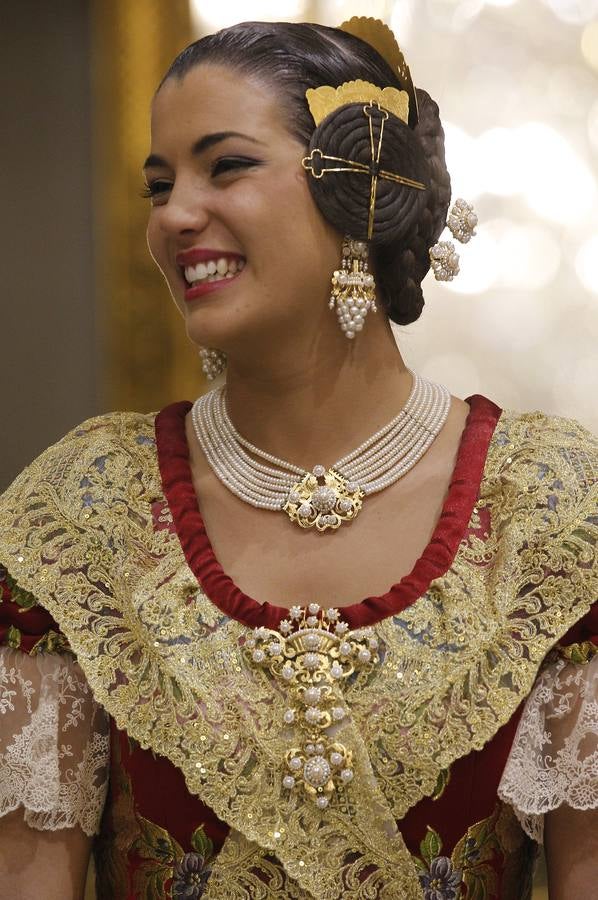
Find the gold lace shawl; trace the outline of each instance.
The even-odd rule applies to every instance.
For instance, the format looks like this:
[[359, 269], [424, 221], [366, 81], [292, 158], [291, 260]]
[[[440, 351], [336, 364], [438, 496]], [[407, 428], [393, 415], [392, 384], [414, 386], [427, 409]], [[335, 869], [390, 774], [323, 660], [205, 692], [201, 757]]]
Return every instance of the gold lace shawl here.
[[[380, 898], [406, 900], [423, 896], [416, 872], [396, 824], [420, 798], [432, 794], [440, 776], [454, 760], [482, 747], [511, 716], [530, 690], [543, 657], [568, 628], [582, 617], [596, 598], [596, 543], [598, 536], [597, 441], [573, 420], [505, 411], [491, 440], [480, 495], [468, 532], [450, 568], [408, 609], [375, 625], [383, 663], [346, 686], [343, 702], [350, 712], [337, 736], [353, 754], [355, 778], [325, 812], [281, 789], [284, 756], [292, 736], [283, 720], [285, 686], [248, 662], [242, 646], [248, 629], [218, 611], [198, 586], [173, 532], [152, 529], [151, 503], [164, 501], [158, 470], [151, 415], [113, 414], [86, 422], [48, 450], [23, 473], [0, 500], [0, 560], [24, 589], [31, 591], [55, 618], [76, 654], [97, 699], [135, 740], [170, 759], [184, 773], [188, 787], [232, 827], [204, 894], [210, 898]], [[486, 534], [483, 529], [484, 505], [490, 516]]]

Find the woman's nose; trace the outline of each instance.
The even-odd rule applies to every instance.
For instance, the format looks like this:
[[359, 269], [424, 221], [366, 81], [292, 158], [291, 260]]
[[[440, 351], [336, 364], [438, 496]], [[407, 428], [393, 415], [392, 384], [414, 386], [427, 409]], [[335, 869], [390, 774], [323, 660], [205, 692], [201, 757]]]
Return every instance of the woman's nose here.
[[204, 230], [209, 220], [209, 213], [206, 206], [204, 192], [183, 183], [175, 183], [170, 192], [167, 202], [162, 210], [161, 223], [163, 230], [171, 234], [178, 234], [191, 231], [199, 232]]

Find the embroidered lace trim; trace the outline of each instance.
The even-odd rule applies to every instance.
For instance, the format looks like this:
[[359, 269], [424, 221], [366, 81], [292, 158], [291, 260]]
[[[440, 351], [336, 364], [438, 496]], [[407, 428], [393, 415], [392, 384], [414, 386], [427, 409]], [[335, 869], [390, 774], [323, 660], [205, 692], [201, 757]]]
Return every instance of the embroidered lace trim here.
[[481, 749], [529, 695], [545, 653], [587, 612], [598, 592], [598, 483], [595, 478], [598, 443], [576, 423], [535, 414], [503, 412], [491, 442], [479, 496], [464, 538], [447, 572], [401, 614], [385, 618], [374, 626], [381, 662], [372, 673], [362, 671], [343, 689], [335, 685], [335, 704], [347, 710], [336, 737], [352, 753], [354, 777], [343, 790], [343, 799], [322, 811], [283, 789], [284, 760], [295, 731], [283, 719], [290, 700], [288, 687], [255, 666], [247, 651], [248, 628], [223, 614], [201, 591], [176, 534], [153, 528], [155, 507], [164, 501], [155, 452], [152, 417], [123, 413], [91, 420], [49, 450], [17, 479], [0, 501], [0, 559], [22, 589], [31, 592], [58, 623], [79, 658], [95, 697], [138, 744], [166, 757], [184, 773], [188, 788], [236, 832], [216, 859], [203, 898], [238, 897], [235, 885], [251, 886], [251, 897], [281, 896], [270, 873], [274, 866], [305, 900], [421, 899], [421, 883], [397, 824], [422, 797], [433, 794], [441, 772], [473, 749]]
[[586, 664], [575, 664], [559, 658], [548, 663], [538, 678], [526, 704], [499, 787], [498, 795], [512, 806], [525, 831], [540, 844], [543, 839], [544, 814], [564, 804], [579, 810], [598, 808], [598, 655]]
[[0, 816], [23, 806], [25, 820], [32, 828], [54, 830], [79, 825], [88, 836], [97, 833], [105, 801], [108, 780], [109, 732], [107, 715], [94, 701], [89, 687], [78, 664], [71, 657], [46, 654], [31, 656], [2, 646], [0, 650]]

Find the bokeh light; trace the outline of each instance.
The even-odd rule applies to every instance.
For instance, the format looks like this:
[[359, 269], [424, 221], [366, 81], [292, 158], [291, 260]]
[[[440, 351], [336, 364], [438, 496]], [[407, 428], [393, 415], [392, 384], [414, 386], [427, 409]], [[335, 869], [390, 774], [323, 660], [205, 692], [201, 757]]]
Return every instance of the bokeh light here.
[[580, 248], [575, 258], [575, 269], [578, 277], [583, 286], [589, 291], [598, 295], [598, 233], [586, 240]]
[[582, 55], [589, 66], [598, 72], [598, 21], [594, 21], [587, 25], [583, 31], [580, 44]]
[[565, 137], [548, 124], [541, 122], [531, 122], [519, 128], [517, 136], [522, 158], [522, 166], [525, 173], [525, 183], [524, 194], [531, 209], [550, 221], [561, 224], [572, 224], [595, 210], [596, 196], [596, 180], [590, 169], [574, 150]]
[[496, 282], [499, 272], [500, 259], [497, 243], [487, 228], [483, 226], [478, 227], [476, 237], [464, 248], [457, 248], [460, 256], [460, 273], [456, 279], [446, 284], [447, 289], [454, 293], [473, 294], [480, 294], [490, 289]]
[[290, 21], [301, 20], [304, 16], [306, 5], [304, 0], [252, 0], [250, 8], [244, 0], [219, 0], [213, 3], [206, 3], [201, 0], [190, 0], [190, 9], [195, 31], [201, 33], [217, 30], [249, 19], [254, 20], [273, 21], [286, 20]]
[[561, 262], [561, 251], [559, 245], [548, 229], [538, 225], [512, 225], [504, 230], [498, 241], [498, 254], [500, 262], [500, 275], [498, 283], [501, 288], [528, 291], [536, 291], [547, 287], [556, 278]]
[[594, 151], [598, 154], [598, 100], [596, 100], [591, 107], [587, 116], [587, 134]]
[[566, 23], [572, 25], [580, 25], [590, 21], [598, 16], [598, 0], [543, 0], [543, 2], [554, 14], [557, 18]]

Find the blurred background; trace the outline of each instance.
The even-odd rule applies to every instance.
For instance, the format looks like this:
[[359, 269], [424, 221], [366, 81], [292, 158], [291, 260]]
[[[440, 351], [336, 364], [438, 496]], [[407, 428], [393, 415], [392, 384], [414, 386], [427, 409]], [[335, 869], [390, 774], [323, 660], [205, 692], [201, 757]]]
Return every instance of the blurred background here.
[[148, 151], [148, 112], [152, 93], [173, 56], [195, 37], [246, 18], [300, 20], [337, 24], [354, 14], [378, 15], [394, 29], [415, 78], [440, 104], [454, 193], [475, 204], [480, 221], [477, 238], [461, 250], [461, 275], [448, 286], [426, 279], [426, 307], [420, 322], [396, 332], [408, 365], [445, 384], [461, 398], [480, 391], [506, 407], [541, 410], [575, 418], [598, 433], [598, 162], [598, 0], [217, 0], [63, 0], [59, 3], [22, 0], [2, 8], [2, 211], [0, 245], [2, 275], [0, 381], [5, 432], [0, 467], [0, 489], [39, 452], [83, 418], [113, 409], [153, 410], [182, 397], [192, 399], [205, 389], [197, 354], [184, 337], [181, 321], [147, 252], [144, 233], [148, 202], [141, 199], [141, 164]]

